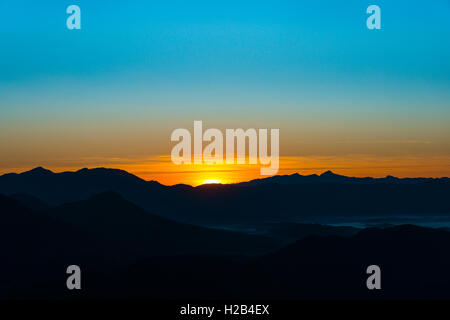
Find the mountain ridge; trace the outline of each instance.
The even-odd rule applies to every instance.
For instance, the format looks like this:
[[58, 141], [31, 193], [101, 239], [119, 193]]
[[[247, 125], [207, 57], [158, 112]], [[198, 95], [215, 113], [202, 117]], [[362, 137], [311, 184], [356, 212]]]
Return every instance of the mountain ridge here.
[[[332, 182], [341, 183], [412, 183], [435, 182], [441, 182], [450, 183], [450, 177], [411, 177], [399, 178], [394, 176], [388, 175], [384, 177], [376, 178], [368, 176], [364, 177], [354, 177], [338, 174], [330, 170], [317, 174], [303, 175], [297, 172], [292, 174], [282, 175], [276, 175], [264, 178], [260, 178], [236, 183], [222, 184], [223, 185], [252, 185], [264, 183], [291, 184], [314, 183], [328, 183]], [[0, 175], [0, 179], [4, 177], [17, 176], [30, 176], [69, 175], [73, 174], [88, 175], [112, 174], [129, 178], [138, 181], [142, 181], [168, 187], [174, 187], [178, 186], [183, 187], [192, 186], [182, 183], [171, 185], [165, 185], [155, 180], [145, 180], [137, 176], [122, 169], [101, 167], [89, 168], [83, 168], [73, 171], [54, 172], [41, 166], [39, 166], [30, 170], [19, 173], [7, 173]]]
[[381, 178], [357, 178], [342, 176], [328, 171], [320, 175], [312, 175], [304, 176], [297, 173], [289, 175], [269, 177], [236, 184], [190, 186], [186, 185], [166, 186], [154, 181], [146, 181], [123, 170], [102, 168], [90, 169], [82, 169], [76, 172], [50, 173], [42, 168], [27, 174], [0, 175], [0, 193], [7, 195], [20, 194], [27, 194], [37, 198], [51, 206], [88, 199], [91, 195], [113, 190], [125, 199], [151, 213], [182, 222], [207, 226], [274, 221], [304, 221], [319, 222], [321, 218], [351, 216], [368, 216], [422, 214], [439, 214], [450, 215], [450, 205], [446, 199], [450, 191], [449, 178], [407, 178], [403, 179]]

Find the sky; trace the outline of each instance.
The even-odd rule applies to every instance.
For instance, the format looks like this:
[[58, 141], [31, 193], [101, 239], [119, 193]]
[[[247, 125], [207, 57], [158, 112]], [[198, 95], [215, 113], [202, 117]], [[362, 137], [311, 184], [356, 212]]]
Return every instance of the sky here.
[[[19, 172], [38, 166], [60, 171], [99, 166], [121, 168], [147, 179], [169, 184], [180, 183], [199, 184], [208, 179], [217, 179], [224, 183], [259, 178], [259, 166], [173, 165], [169, 155], [174, 144], [170, 140], [171, 131], [178, 128], [193, 130], [193, 120], [202, 120], [205, 128], [280, 128], [280, 174], [299, 172], [303, 174], [319, 173], [330, 169], [338, 173], [356, 176], [450, 176], [450, 0], [420, 1], [333, 1], [329, 0], [307, 1], [99, 1], [42, 1], [0, 0], [0, 173]], [[381, 9], [381, 30], [368, 30], [366, 7], [376, 3]], [[66, 8], [74, 3], [81, 8], [81, 30], [68, 30]]]

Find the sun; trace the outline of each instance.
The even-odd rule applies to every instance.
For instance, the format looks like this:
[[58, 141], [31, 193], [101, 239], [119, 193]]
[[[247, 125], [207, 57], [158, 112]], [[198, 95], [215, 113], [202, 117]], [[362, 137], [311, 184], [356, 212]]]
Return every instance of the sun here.
[[221, 184], [221, 180], [215, 179], [207, 179], [203, 181], [203, 184]]

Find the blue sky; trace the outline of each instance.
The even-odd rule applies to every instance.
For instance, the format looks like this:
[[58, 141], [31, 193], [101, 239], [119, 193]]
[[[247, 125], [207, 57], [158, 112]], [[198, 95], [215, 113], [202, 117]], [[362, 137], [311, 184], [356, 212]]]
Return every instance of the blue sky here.
[[[2, 67], [1, 81], [18, 81], [54, 75], [77, 77], [90, 76], [108, 76], [110, 72], [140, 71], [145, 75], [183, 75], [196, 78], [216, 75], [220, 78], [228, 74], [252, 78], [252, 73], [274, 74], [287, 81], [298, 79], [298, 73], [320, 77], [329, 73], [351, 78], [373, 71], [386, 77], [411, 79], [427, 77], [448, 84], [450, 66], [447, 58], [450, 51], [449, 34], [450, 2], [445, 0], [429, 1], [376, 1], [382, 9], [382, 31], [370, 31], [365, 28], [365, 8], [374, 1], [316, 1], [312, 4], [303, 4], [299, 1], [169, 1], [154, 3], [150, 1], [97, 1], [16, 1], [2, 1], [1, 7]], [[82, 8], [82, 31], [70, 31], [65, 28], [65, 8], [74, 2]]]

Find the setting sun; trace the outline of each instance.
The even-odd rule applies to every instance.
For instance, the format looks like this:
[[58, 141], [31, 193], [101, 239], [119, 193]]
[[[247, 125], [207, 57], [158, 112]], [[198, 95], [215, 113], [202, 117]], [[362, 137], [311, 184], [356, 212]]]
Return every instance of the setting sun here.
[[220, 184], [221, 182], [221, 180], [215, 179], [206, 179], [208, 180], [204, 180], [203, 183], [204, 184]]

